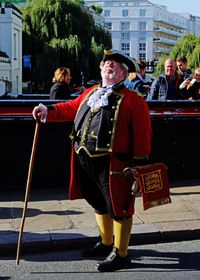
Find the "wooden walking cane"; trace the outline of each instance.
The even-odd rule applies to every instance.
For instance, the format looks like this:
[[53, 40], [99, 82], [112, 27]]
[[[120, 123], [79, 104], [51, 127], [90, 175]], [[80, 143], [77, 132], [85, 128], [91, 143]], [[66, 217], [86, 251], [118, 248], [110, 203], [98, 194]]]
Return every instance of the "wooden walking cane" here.
[[40, 125], [40, 121], [36, 119], [36, 123], [34, 136], [32, 148], [31, 156], [29, 164], [28, 176], [27, 179], [26, 190], [25, 195], [23, 212], [22, 217], [20, 230], [18, 239], [17, 252], [16, 258], [16, 262], [17, 266], [19, 264], [20, 252], [20, 247], [23, 233], [24, 223], [25, 223], [26, 211], [27, 209], [29, 196], [31, 183], [32, 179], [33, 165], [34, 165], [35, 155], [38, 139], [39, 129]]

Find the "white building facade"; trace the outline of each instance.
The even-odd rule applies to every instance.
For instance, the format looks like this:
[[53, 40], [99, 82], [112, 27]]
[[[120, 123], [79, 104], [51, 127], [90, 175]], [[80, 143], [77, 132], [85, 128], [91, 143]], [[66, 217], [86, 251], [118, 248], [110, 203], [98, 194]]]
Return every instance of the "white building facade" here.
[[22, 92], [22, 25], [21, 14], [18, 8], [10, 3], [0, 3], [0, 50], [2, 55], [0, 58], [0, 79], [7, 80], [12, 82], [12, 94], [17, 94]]
[[199, 36], [199, 26], [200, 27], [198, 18], [191, 16], [174, 13], [169, 12], [165, 6], [157, 5], [145, 0], [113, 0], [101, 1], [85, 0], [85, 2], [88, 6], [92, 5], [100, 6], [103, 10], [102, 14], [105, 19], [105, 26], [110, 29], [112, 37], [112, 47], [125, 53], [132, 57], [139, 59], [151, 61], [158, 60], [164, 54], [169, 54], [172, 48], [183, 34], [187, 32], [192, 32]]

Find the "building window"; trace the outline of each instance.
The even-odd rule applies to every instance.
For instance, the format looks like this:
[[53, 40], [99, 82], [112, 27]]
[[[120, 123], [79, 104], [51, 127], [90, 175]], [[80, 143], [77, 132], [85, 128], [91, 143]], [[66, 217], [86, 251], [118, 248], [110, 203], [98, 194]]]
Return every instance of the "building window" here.
[[139, 51], [146, 51], [146, 43], [139, 43]]
[[19, 45], [20, 31], [16, 29], [14, 29], [13, 32], [13, 59], [12, 57], [13, 61], [13, 66], [15, 69], [20, 68], [19, 53]]
[[122, 15], [123, 17], [127, 17], [128, 15], [128, 10], [122, 10]]
[[146, 10], [144, 9], [140, 9], [139, 12], [139, 16], [141, 17], [145, 17], [146, 13]]
[[130, 30], [130, 22], [121, 22], [121, 30]]
[[16, 60], [18, 56], [17, 52], [18, 54], [17, 50], [18, 48], [17, 41], [17, 35], [15, 32], [13, 35], [13, 40], [14, 52], [13, 53], [15, 61]]
[[146, 61], [146, 53], [139, 53], [139, 59], [142, 60]]
[[139, 30], [146, 30], [147, 23], [145, 22], [147, 21], [142, 21], [140, 22], [139, 23]]
[[112, 30], [112, 22], [105, 22], [104, 25], [105, 27], [111, 30]]
[[139, 34], [139, 40], [141, 41], [145, 41], [146, 39], [146, 32], [142, 32], [142, 30]]
[[3, 6], [1, 9], [1, 14], [5, 14], [5, 8]]
[[104, 10], [104, 15], [105, 17], [109, 17], [110, 15], [110, 10]]
[[122, 33], [121, 34], [121, 40], [130, 40], [130, 32], [124, 32]]
[[129, 51], [130, 49], [130, 43], [122, 43], [121, 46], [121, 50], [124, 51]]

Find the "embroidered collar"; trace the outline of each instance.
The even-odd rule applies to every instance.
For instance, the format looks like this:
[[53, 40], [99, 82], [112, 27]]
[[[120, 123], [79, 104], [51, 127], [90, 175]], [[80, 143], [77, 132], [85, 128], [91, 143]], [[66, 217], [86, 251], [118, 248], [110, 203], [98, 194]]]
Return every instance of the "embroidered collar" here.
[[112, 89], [98, 88], [89, 98], [87, 104], [92, 109], [97, 109], [101, 107], [107, 106], [108, 104], [108, 96], [112, 93]]

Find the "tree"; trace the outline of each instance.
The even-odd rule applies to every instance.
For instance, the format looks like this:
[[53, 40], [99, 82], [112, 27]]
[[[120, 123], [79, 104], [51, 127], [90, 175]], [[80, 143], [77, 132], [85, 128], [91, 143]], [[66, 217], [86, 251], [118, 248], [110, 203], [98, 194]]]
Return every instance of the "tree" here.
[[159, 62], [156, 66], [155, 70], [153, 74], [154, 77], [158, 77], [160, 75], [164, 73], [164, 66], [165, 60], [169, 57], [166, 55], [162, 55], [162, 56]]
[[[70, 68], [74, 80], [79, 80], [80, 72], [84, 72], [84, 77], [89, 78], [96, 79], [98, 75], [94, 70], [99, 63], [105, 47], [111, 47], [111, 34], [102, 28], [95, 25], [94, 19], [87, 9], [84, 8], [83, 3], [85, 2], [78, 0], [29, 0], [28, 5], [22, 8], [23, 30], [30, 35], [31, 40], [38, 40], [43, 43], [44, 46], [40, 48], [44, 51], [40, 54], [40, 58], [43, 64], [40, 68], [40, 72], [42, 68], [49, 73], [49, 79], [51, 79], [54, 71], [58, 66], [65, 66]], [[46, 65], [44, 68], [44, 60], [48, 58], [48, 49], [52, 56], [52, 52], [58, 55], [53, 55], [54, 59], [54, 64], [47, 65], [51, 68], [46, 70]], [[94, 47], [94, 41], [96, 45], [96, 50]], [[41, 59], [42, 54], [45, 58]], [[36, 49], [34, 49], [34, 57]], [[47, 44], [49, 48], [45, 47]], [[98, 55], [96, 51], [98, 48]]]
[[101, 14], [103, 10], [100, 6], [90, 5], [90, 8], [95, 12], [99, 14]]
[[[187, 33], [182, 37], [172, 49], [170, 56], [175, 59], [176, 59], [177, 56], [182, 55], [186, 56], [186, 57], [188, 61], [188, 66], [192, 68], [192, 69], [196, 68], [196, 65], [199, 65], [198, 50], [199, 50], [200, 42], [200, 37], [198, 37], [191, 33]], [[196, 48], [196, 52], [195, 50]]]
[[195, 69], [200, 67], [200, 43], [198, 43], [195, 47], [191, 55], [190, 60], [190, 64], [189, 64], [192, 69]]
[[69, 51], [72, 54], [70, 55], [75, 55], [76, 60], [78, 60], [78, 55], [80, 51], [81, 47], [81, 44], [77, 35], [71, 35], [70, 33], [69, 38], [66, 39], [67, 45], [67, 47]]
[[[200, 37], [196, 36], [195, 35], [191, 33], [187, 33], [180, 38], [172, 49], [169, 56], [168, 56], [176, 60], [177, 56], [182, 55], [186, 56], [188, 63], [188, 67], [189, 67], [193, 70], [198, 67], [199, 67], [200, 63]], [[166, 60], [167, 56], [164, 56], [163, 56], [159, 63], [157, 65], [154, 75], [157, 76], [163, 73], [164, 65], [164, 61]]]

